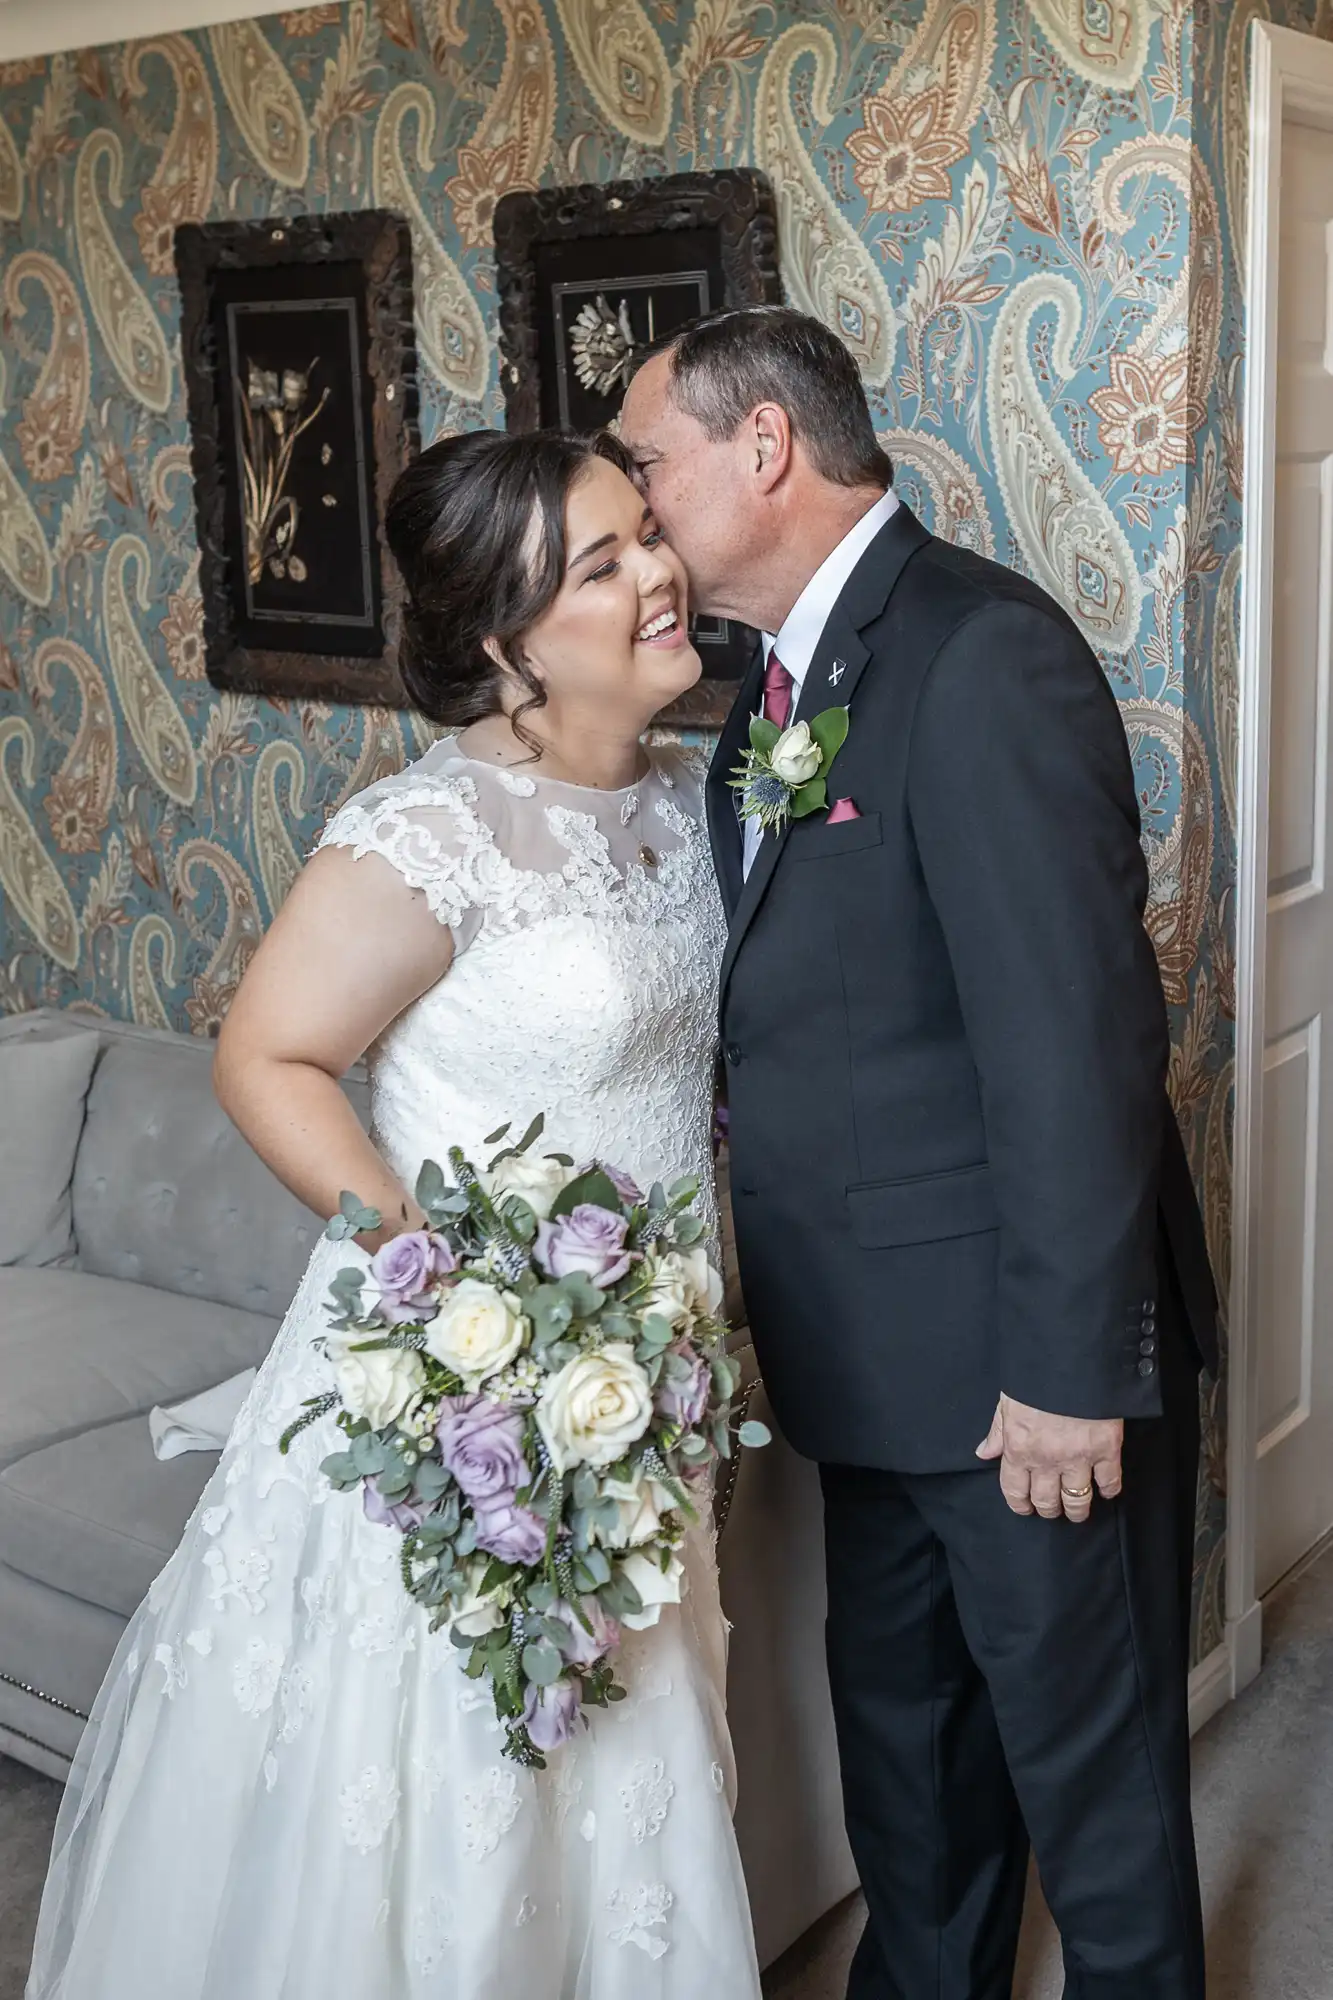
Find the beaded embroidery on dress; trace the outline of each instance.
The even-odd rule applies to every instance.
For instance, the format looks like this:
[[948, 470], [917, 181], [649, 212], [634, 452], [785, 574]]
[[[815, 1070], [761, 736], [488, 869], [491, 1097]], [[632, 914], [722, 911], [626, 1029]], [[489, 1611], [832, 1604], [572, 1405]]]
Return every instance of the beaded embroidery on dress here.
[[[508, 1764], [487, 1690], [467, 1680], [445, 1634], [432, 1635], [397, 1575], [399, 1539], [329, 1487], [317, 1468], [337, 1439], [326, 1419], [280, 1454], [277, 1441], [304, 1399], [328, 1387], [329, 1367], [312, 1347], [329, 1281], [349, 1249], [322, 1241], [184, 1538], [126, 1631], [86, 1732], [59, 1820], [27, 2000], [533, 2000], [758, 2000], [759, 1982], [731, 1818], [732, 1766], [724, 1712], [725, 1637], [710, 1534], [698, 1528], [685, 1545], [688, 1591], [651, 1632], [628, 1635], [618, 1659], [629, 1694], [535, 1774]], [[716, 984], [725, 930], [702, 821], [700, 775], [680, 752], [653, 752], [649, 774], [623, 793], [592, 792], [462, 758], [448, 739], [403, 774], [375, 785], [340, 809], [321, 841], [388, 862], [455, 935], [451, 971], [398, 1018], [369, 1054], [375, 1142], [405, 1180], [451, 1143], [473, 1152], [499, 1123], [545, 1112], [550, 1140], [578, 1158], [606, 1157], [639, 1177], [697, 1172], [708, 1190]]]

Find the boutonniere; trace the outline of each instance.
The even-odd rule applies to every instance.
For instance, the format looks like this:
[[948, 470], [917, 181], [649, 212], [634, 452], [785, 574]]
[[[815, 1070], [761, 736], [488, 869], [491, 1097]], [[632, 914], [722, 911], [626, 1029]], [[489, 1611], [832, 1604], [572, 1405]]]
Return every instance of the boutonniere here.
[[740, 794], [739, 813], [742, 821], [755, 820], [764, 831], [781, 830], [790, 818], [801, 818], [827, 807], [827, 778], [831, 766], [849, 731], [849, 713], [847, 707], [835, 707], [781, 730], [772, 722], [757, 716], [750, 719], [749, 746], [728, 782]]

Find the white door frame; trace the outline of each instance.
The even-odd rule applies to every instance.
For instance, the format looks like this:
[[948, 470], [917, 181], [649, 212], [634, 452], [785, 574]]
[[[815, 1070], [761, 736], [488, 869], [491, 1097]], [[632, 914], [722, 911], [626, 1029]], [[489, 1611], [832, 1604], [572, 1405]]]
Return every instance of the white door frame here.
[[1268, 890], [1270, 721], [1275, 550], [1274, 545], [1281, 169], [1283, 123], [1295, 122], [1333, 131], [1333, 46], [1304, 33], [1256, 22], [1253, 29], [1244, 412], [1244, 553], [1240, 642], [1235, 1112], [1233, 1144], [1232, 1253], [1229, 1319], [1226, 1634], [1231, 1693], [1238, 1693], [1260, 1669], [1261, 1608], [1256, 1596], [1260, 1191]]

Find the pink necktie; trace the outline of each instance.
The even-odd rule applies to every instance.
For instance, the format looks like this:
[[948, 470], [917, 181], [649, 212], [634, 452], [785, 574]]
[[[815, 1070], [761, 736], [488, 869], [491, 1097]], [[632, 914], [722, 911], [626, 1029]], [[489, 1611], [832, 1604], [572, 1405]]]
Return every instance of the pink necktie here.
[[787, 729], [792, 705], [793, 678], [773, 650], [769, 656], [764, 679], [762, 715], [781, 730]]

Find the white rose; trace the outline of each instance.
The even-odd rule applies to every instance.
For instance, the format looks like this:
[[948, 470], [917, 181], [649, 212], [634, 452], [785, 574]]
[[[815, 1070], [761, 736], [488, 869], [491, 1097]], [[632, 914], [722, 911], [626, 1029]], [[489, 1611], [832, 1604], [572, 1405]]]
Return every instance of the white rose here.
[[725, 1294], [721, 1276], [711, 1264], [702, 1245], [696, 1245], [687, 1250], [670, 1253], [684, 1268], [690, 1288], [691, 1303], [695, 1311], [704, 1314], [715, 1314], [720, 1308]]
[[456, 1595], [453, 1600], [455, 1607], [451, 1620], [452, 1628], [465, 1637], [480, 1638], [503, 1623], [504, 1613], [496, 1592], [482, 1596], [480, 1586], [489, 1564], [489, 1558], [482, 1558], [470, 1564], [467, 1574], [466, 1591], [460, 1603]]
[[576, 1357], [549, 1381], [538, 1403], [537, 1424], [559, 1473], [582, 1461], [599, 1468], [614, 1463], [647, 1428], [652, 1418], [652, 1389], [628, 1344], [614, 1342]]
[[683, 1564], [675, 1553], [670, 1557], [667, 1569], [663, 1571], [658, 1561], [647, 1554], [632, 1552], [621, 1565], [624, 1574], [638, 1592], [644, 1606], [640, 1612], [621, 1617], [618, 1623], [629, 1630], [645, 1630], [657, 1625], [663, 1605], [679, 1603], [682, 1594]]
[[342, 1401], [354, 1417], [366, 1419], [376, 1431], [393, 1422], [425, 1384], [425, 1371], [419, 1354], [411, 1349], [383, 1349], [360, 1352], [351, 1351], [355, 1340], [364, 1336], [330, 1335], [326, 1346]]
[[640, 1469], [628, 1480], [609, 1479], [602, 1482], [599, 1497], [616, 1503], [619, 1518], [612, 1528], [599, 1527], [594, 1532], [594, 1538], [606, 1547], [616, 1549], [632, 1547], [652, 1540], [661, 1527], [662, 1519], [676, 1504], [671, 1494], [657, 1481], [644, 1475]]
[[771, 754], [770, 762], [775, 775], [791, 786], [800, 786], [817, 776], [822, 759], [822, 751], [811, 735], [808, 724], [802, 721], [785, 730], [778, 739]]
[[658, 1260], [640, 1309], [645, 1314], [656, 1314], [667, 1319], [678, 1330], [687, 1329], [692, 1319], [694, 1290], [690, 1274], [679, 1252], [670, 1251]]
[[516, 1195], [527, 1203], [539, 1219], [549, 1219], [554, 1202], [574, 1176], [575, 1171], [548, 1157], [516, 1153], [500, 1161], [492, 1173], [482, 1177], [486, 1191], [495, 1202], [508, 1195]]
[[686, 1250], [670, 1250], [661, 1257], [653, 1274], [643, 1307], [644, 1312], [656, 1313], [666, 1318], [679, 1330], [687, 1330], [695, 1313], [713, 1313], [720, 1307], [723, 1295], [722, 1281], [710, 1265], [702, 1245]]
[[509, 1364], [522, 1349], [527, 1332], [518, 1297], [477, 1279], [465, 1278], [444, 1293], [438, 1314], [426, 1327], [426, 1352], [461, 1378], [470, 1390]]

